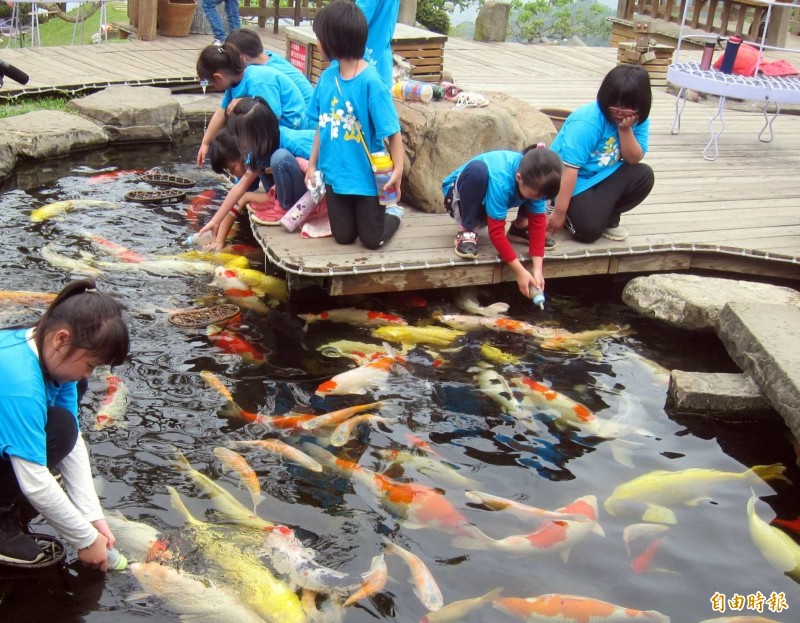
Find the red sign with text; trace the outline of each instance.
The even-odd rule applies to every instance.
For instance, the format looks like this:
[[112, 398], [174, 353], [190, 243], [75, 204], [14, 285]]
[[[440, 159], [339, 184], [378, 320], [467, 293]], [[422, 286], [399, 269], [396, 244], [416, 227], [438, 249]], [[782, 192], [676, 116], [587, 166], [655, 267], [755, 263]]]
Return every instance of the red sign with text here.
[[291, 42], [290, 45], [290, 49], [289, 62], [298, 69], [305, 74], [307, 65], [307, 47], [301, 43]]

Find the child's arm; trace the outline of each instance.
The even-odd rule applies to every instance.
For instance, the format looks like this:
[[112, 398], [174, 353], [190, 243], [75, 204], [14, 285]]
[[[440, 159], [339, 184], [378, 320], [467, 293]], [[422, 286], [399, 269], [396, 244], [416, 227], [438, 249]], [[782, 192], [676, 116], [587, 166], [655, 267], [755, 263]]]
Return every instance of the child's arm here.
[[[522, 264], [507, 237], [505, 230], [505, 220], [487, 217], [487, 221], [490, 239], [498, 253], [501, 260], [507, 264], [514, 274], [520, 293], [528, 299], [530, 295], [530, 286], [534, 285], [540, 289], [544, 289], [544, 280], [542, 274], [542, 257], [533, 256], [532, 274]], [[531, 223], [539, 217], [544, 221], [544, 215], [529, 214], [529, 236], [531, 232]], [[542, 235], [540, 256], [543, 254], [544, 244], [544, 238]]]
[[316, 185], [315, 177], [320, 147], [320, 137], [319, 130], [317, 128], [308, 161], [305, 177], [306, 188], [312, 188]]
[[551, 233], [561, 230], [564, 226], [570, 201], [577, 182], [578, 173], [578, 169], [569, 165], [565, 165], [562, 172], [560, 189], [555, 201], [554, 211], [549, 217], [547, 226], [547, 230]]
[[401, 197], [401, 186], [404, 164], [404, 148], [401, 133], [397, 132], [388, 137], [390, 152], [394, 166], [392, 174], [388, 182], [384, 187], [384, 190], [395, 189], [398, 203]]
[[216, 135], [225, 127], [226, 121], [226, 117], [225, 112], [222, 108], [218, 108], [213, 115], [203, 136], [197, 156], [197, 166], [203, 166], [207, 153], [212, 142]]
[[248, 169], [236, 184], [230, 190], [220, 207], [212, 218], [198, 233], [203, 233], [210, 230], [215, 236], [215, 246], [223, 247], [225, 238], [229, 232], [239, 213], [237, 203], [246, 192], [258, 176], [258, 172]]

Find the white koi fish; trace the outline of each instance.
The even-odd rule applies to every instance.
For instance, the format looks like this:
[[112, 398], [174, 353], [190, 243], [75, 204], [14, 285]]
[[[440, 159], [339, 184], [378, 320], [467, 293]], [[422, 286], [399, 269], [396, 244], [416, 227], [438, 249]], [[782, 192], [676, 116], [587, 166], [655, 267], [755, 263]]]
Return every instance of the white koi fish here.
[[84, 261], [74, 259], [63, 255], [57, 252], [53, 248], [53, 243], [48, 243], [40, 249], [41, 256], [53, 267], [73, 273], [91, 276], [98, 276], [102, 274], [100, 270], [90, 265]]
[[466, 491], [465, 494], [468, 499], [474, 502], [479, 503], [494, 511], [504, 511], [522, 520], [530, 520], [541, 521], [545, 520], [562, 521], [584, 521], [588, 519], [582, 514], [572, 512], [566, 513], [559, 511], [550, 511], [528, 505], [512, 500], [477, 491]]
[[420, 619], [420, 623], [444, 623], [461, 622], [470, 613], [484, 605], [492, 602], [500, 597], [502, 593], [502, 587], [498, 587], [479, 597], [455, 601], [443, 606], [440, 610], [429, 612]]
[[635, 541], [647, 537], [655, 537], [668, 531], [669, 527], [663, 524], [643, 523], [637, 523], [625, 527], [623, 531], [623, 541], [626, 552], [629, 558], [631, 557], [631, 552], [630, 545]]
[[515, 618], [532, 623], [536, 622], [555, 621], [566, 623], [582, 623], [586, 622], [607, 623], [617, 622], [632, 623], [670, 623], [670, 618], [656, 611], [641, 611], [586, 597], [560, 594], [548, 594], [529, 598], [501, 598], [494, 601], [495, 608]]
[[210, 285], [221, 288], [227, 299], [240, 307], [247, 308], [262, 314], [268, 314], [269, 308], [262, 299], [261, 295], [239, 278], [237, 273], [233, 269], [223, 266], [216, 266], [214, 273], [214, 277]]
[[343, 606], [348, 607], [381, 591], [385, 586], [388, 580], [388, 569], [383, 558], [383, 554], [373, 558], [370, 570], [365, 576], [361, 587], [346, 599]]
[[94, 418], [94, 430], [100, 430], [112, 426], [121, 428], [125, 428], [126, 425], [122, 418], [124, 417], [127, 405], [127, 388], [124, 382], [120, 377], [113, 375], [108, 375], [105, 380], [107, 387], [107, 391], [105, 396], [102, 401], [101, 406]]
[[443, 597], [440, 589], [429, 569], [419, 557], [407, 550], [383, 537], [384, 549], [386, 553], [397, 555], [406, 563], [411, 572], [411, 581], [414, 587], [413, 591], [423, 605], [430, 611], [438, 611], [444, 606]]
[[213, 450], [214, 455], [226, 466], [236, 472], [239, 477], [241, 482], [250, 493], [253, 503], [254, 512], [258, 505], [265, 499], [261, 492], [259, 479], [257, 474], [247, 462], [245, 458], [237, 453], [225, 447], [215, 447]]
[[163, 276], [199, 276], [213, 274], [217, 266], [208, 262], [173, 259], [146, 259], [139, 262], [110, 262], [94, 260], [93, 265], [109, 272], [143, 272], [154, 275]]
[[[345, 357], [350, 359], [360, 366], [380, 357], [386, 353], [385, 347], [382, 345], [351, 341], [349, 340], [338, 340], [316, 348], [323, 356], [330, 357]], [[404, 348], [397, 351], [405, 355]]]
[[50, 219], [72, 210], [80, 208], [91, 207], [118, 208], [119, 204], [106, 201], [83, 199], [74, 199], [54, 202], [36, 209], [31, 212], [30, 218], [31, 222], [42, 222]]
[[318, 396], [358, 394], [365, 394], [384, 385], [391, 372], [400, 364], [404, 363], [405, 359], [396, 353], [387, 343], [385, 347], [387, 354], [359, 367], [336, 375], [331, 379], [319, 385], [315, 392]]
[[108, 510], [103, 513], [117, 541], [116, 547], [126, 554], [130, 560], [148, 562], [152, 560], [171, 557], [166, 552], [167, 545], [166, 541], [160, 538], [160, 531], [153, 527], [144, 523], [131, 520], [127, 518], [118, 510]]
[[749, 532], [752, 540], [767, 561], [777, 570], [787, 575], [795, 581], [800, 583], [800, 547], [794, 539], [777, 527], [772, 526], [761, 519], [755, 511], [756, 496], [753, 492], [747, 506]]
[[310, 457], [298, 449], [293, 447], [278, 439], [264, 439], [260, 440], [255, 440], [237, 441], [233, 442], [236, 446], [253, 447], [257, 447], [273, 454], [281, 456], [290, 461], [315, 472], [322, 472], [323, 469], [319, 462]]
[[513, 391], [504, 377], [491, 368], [473, 368], [469, 370], [476, 373], [474, 379], [482, 393], [498, 404], [503, 412], [517, 419], [523, 419], [525, 416], [521, 405], [514, 395]]
[[413, 469], [437, 481], [456, 486], [465, 487], [473, 487], [478, 485], [477, 481], [462, 474], [458, 470], [444, 462], [428, 456], [422, 456], [403, 450], [389, 448], [375, 450], [375, 454], [386, 461], [391, 461], [411, 465]]
[[456, 330], [468, 332], [482, 330], [485, 317], [477, 315], [451, 314], [435, 314], [434, 318], [440, 322]]
[[509, 332], [544, 340], [569, 333], [562, 329], [548, 328], [505, 317], [489, 317], [454, 315], [445, 315], [437, 317], [439, 321], [455, 328], [461, 328], [470, 325], [474, 328], [465, 330], [471, 330], [482, 328], [497, 332]]
[[510, 306], [506, 303], [500, 302], [492, 304], [488, 306], [481, 306], [478, 300], [478, 293], [476, 288], [472, 287], [464, 287], [455, 289], [454, 296], [454, 300], [457, 307], [469, 314], [491, 317], [503, 316], [508, 310]]
[[355, 428], [362, 424], [369, 424], [375, 422], [380, 422], [387, 425], [395, 424], [399, 422], [399, 418], [389, 418], [370, 413], [366, 413], [349, 418], [338, 425], [334, 430], [330, 438], [330, 444], [335, 447], [340, 447], [349, 442]]
[[146, 259], [144, 256], [125, 247], [111, 241], [95, 233], [85, 231], [81, 234], [84, 239], [88, 240], [97, 248], [104, 252], [125, 262], [140, 262]]
[[407, 325], [406, 320], [399, 316], [382, 312], [376, 311], [353, 308], [343, 308], [324, 311], [317, 314], [301, 314], [298, 316], [305, 321], [306, 325], [323, 321], [351, 324], [356, 326], [369, 327], [378, 327], [390, 325]]
[[594, 345], [596, 341], [602, 338], [613, 337], [617, 338], [626, 336], [633, 333], [629, 326], [621, 327], [617, 325], [611, 325], [607, 327], [595, 330], [590, 330], [573, 333], [568, 333], [543, 340], [540, 347], [546, 350], [554, 350], [566, 352], [577, 353], [583, 352]]

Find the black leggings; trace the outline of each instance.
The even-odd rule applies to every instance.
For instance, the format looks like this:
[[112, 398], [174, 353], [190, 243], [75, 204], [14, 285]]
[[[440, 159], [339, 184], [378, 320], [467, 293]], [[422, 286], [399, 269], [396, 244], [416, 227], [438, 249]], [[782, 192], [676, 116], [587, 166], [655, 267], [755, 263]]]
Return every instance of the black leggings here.
[[573, 197], [570, 201], [567, 216], [574, 230], [573, 235], [580, 242], [590, 243], [599, 239], [607, 228], [619, 226], [620, 214], [632, 209], [641, 203], [650, 193], [654, 184], [654, 173], [648, 165], [641, 163], [633, 164], [623, 163], [620, 168], [603, 181]]
[[335, 193], [330, 185], [326, 185], [326, 193], [329, 219], [333, 236], [338, 244], [353, 244], [358, 237], [366, 248], [373, 250], [380, 248], [395, 234], [400, 225], [400, 219], [393, 215], [386, 215], [384, 206], [379, 203], [377, 196], [345, 195]]

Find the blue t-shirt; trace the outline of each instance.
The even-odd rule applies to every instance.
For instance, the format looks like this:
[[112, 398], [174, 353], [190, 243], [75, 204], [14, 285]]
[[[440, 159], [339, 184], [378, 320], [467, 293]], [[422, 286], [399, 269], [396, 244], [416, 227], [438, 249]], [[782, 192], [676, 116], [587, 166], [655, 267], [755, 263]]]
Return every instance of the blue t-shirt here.
[[[622, 164], [617, 126], [606, 118], [596, 101], [579, 108], [569, 115], [550, 148], [559, 155], [565, 165], [578, 168], [578, 177], [573, 197], [599, 183], [616, 171]], [[633, 126], [633, 134], [645, 154], [648, 150], [649, 128], [649, 119]]]
[[303, 127], [305, 106], [302, 94], [295, 84], [283, 73], [266, 65], [251, 65], [246, 67], [241, 81], [225, 91], [220, 108], [226, 109], [232, 100], [237, 98], [261, 96], [269, 105], [283, 127]]
[[277, 53], [265, 50], [265, 54], [269, 57], [268, 66], [284, 74], [291, 79], [293, 83], [297, 86], [303, 97], [306, 107], [311, 99], [313, 88], [311, 84], [304, 74], [288, 61]]
[[393, 66], [391, 42], [397, 22], [400, 0], [356, 0], [356, 5], [364, 12], [368, 25], [368, 32], [364, 59], [374, 66], [388, 88], [393, 84], [392, 74]]
[[0, 458], [7, 460], [13, 456], [41, 465], [47, 465], [45, 425], [47, 421], [47, 410], [49, 406], [57, 406], [69, 410], [78, 422], [77, 383], [71, 382], [58, 385], [51, 381], [45, 382], [38, 358], [25, 338], [26, 329], [0, 331]]
[[497, 150], [483, 153], [475, 157], [449, 174], [442, 182], [442, 190], [445, 195], [456, 181], [457, 177], [469, 162], [478, 161], [485, 163], [488, 169], [489, 179], [487, 191], [483, 203], [488, 217], [498, 220], [505, 220], [509, 209], [517, 207], [522, 208], [533, 214], [545, 213], [546, 203], [544, 199], [526, 199], [519, 194], [516, 179], [516, 175], [523, 157], [521, 152], [505, 150]]
[[301, 130], [289, 128], [280, 128], [280, 148], [287, 149], [293, 156], [309, 159], [315, 135], [315, 130]]
[[382, 140], [400, 131], [399, 119], [390, 94], [381, 78], [372, 66], [368, 66], [355, 77], [348, 79], [341, 78], [338, 65], [327, 68], [321, 75], [308, 110], [308, 119], [318, 120], [318, 130], [320, 134], [320, 148], [318, 168], [336, 193], [366, 196], [378, 196], [370, 161], [359, 138], [358, 121], [370, 152], [385, 151]]

